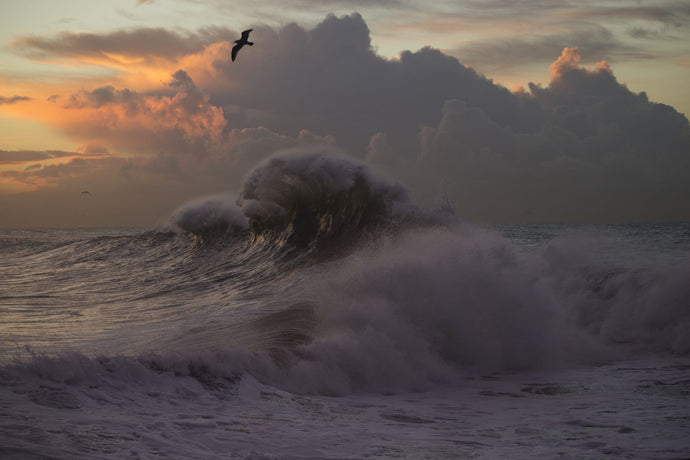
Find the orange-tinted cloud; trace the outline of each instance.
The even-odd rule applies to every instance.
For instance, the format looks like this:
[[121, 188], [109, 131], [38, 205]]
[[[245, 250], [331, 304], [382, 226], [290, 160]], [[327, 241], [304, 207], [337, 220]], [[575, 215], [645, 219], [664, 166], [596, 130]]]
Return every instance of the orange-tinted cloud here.
[[225, 122], [222, 109], [211, 104], [208, 96], [198, 89], [184, 71], [177, 71], [159, 94], [140, 93], [127, 88], [115, 89], [112, 85], [77, 92], [68, 97], [55, 99], [55, 103], [46, 103], [38, 116], [49, 123], [60, 127], [69, 135], [80, 143], [97, 143], [127, 153], [150, 154], [162, 149], [176, 151], [194, 146], [208, 149], [220, 144]]
[[[561, 79], [566, 75], [580, 68], [580, 58], [581, 60], [579, 49], [575, 47], [565, 47], [562, 51], [561, 55], [551, 64], [550, 69], [552, 84], [557, 80]], [[612, 74], [609, 64], [605, 61], [600, 61], [595, 64], [594, 71], [585, 67], [580, 70], [587, 72], [602, 72]]]
[[566, 73], [579, 67], [580, 61], [579, 49], [566, 47], [562, 51], [561, 55], [550, 67], [551, 79], [556, 80], [562, 77]]

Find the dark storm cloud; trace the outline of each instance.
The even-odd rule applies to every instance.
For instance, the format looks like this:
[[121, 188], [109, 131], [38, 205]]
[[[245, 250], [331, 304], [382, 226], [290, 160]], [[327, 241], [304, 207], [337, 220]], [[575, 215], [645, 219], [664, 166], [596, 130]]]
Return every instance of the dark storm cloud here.
[[[280, 113], [283, 118], [265, 120], [267, 126], [280, 131], [289, 127], [292, 121], [315, 132], [334, 135], [336, 143], [358, 154], [366, 151], [366, 158], [412, 186], [418, 196], [433, 201], [446, 192], [457, 205], [462, 216], [482, 220], [547, 220], [588, 219], [605, 220], [690, 218], [686, 203], [690, 195], [690, 132], [687, 119], [669, 106], [650, 102], [644, 93], [635, 94], [619, 83], [605, 62], [590, 70], [579, 65], [580, 51], [568, 47], [551, 67], [552, 79], [547, 88], [531, 84], [530, 93], [513, 94], [487, 80], [453, 58], [430, 48], [403, 53], [397, 61], [382, 60], [371, 49], [366, 25], [358, 15], [343, 18], [329, 18], [310, 32], [292, 25], [277, 32], [282, 56], [254, 53], [257, 69], [270, 64], [270, 80], [263, 82], [250, 61], [241, 71], [241, 94], [215, 94], [239, 105], [260, 101], [267, 113]], [[595, 54], [587, 59], [602, 59], [616, 47], [619, 54], [623, 49], [604, 28], [595, 28], [598, 32], [566, 37], [561, 45], [582, 43]], [[418, 157], [409, 159], [410, 146], [414, 146]], [[228, 77], [238, 75], [227, 66]], [[553, 49], [552, 61], [562, 50]], [[252, 95], [246, 102], [240, 98]]]
[[[379, 167], [412, 188], [414, 195], [423, 202], [432, 203], [446, 193], [462, 218], [489, 221], [552, 220], [608, 220], [690, 219], [687, 203], [690, 198], [690, 130], [687, 119], [671, 107], [649, 101], [645, 93], [635, 94], [622, 85], [605, 62], [590, 70], [580, 65], [580, 52], [574, 48], [552, 51], [551, 82], [546, 86], [531, 84], [528, 92], [514, 94], [433, 47], [403, 52], [397, 60], [385, 60], [372, 50], [368, 26], [358, 14], [343, 17], [329, 16], [310, 31], [293, 23], [277, 29], [256, 26], [252, 37], [257, 44], [232, 63], [224, 51], [205, 55], [198, 68], [181, 69], [157, 92], [143, 94], [107, 86], [75, 94], [68, 107], [76, 111], [97, 108], [103, 119], [82, 118], [68, 128], [73, 135], [98, 138], [101, 144], [154, 154], [144, 165], [127, 167], [127, 178], [163, 176], [179, 181], [179, 193], [193, 188], [191, 184], [221, 187], [217, 191], [237, 188], [244, 172], [277, 149], [314, 144], [333, 143]], [[604, 29], [598, 35], [569, 37], [582, 42], [599, 58], [604, 56], [611, 38]]]
[[158, 58], [171, 60], [178, 57], [197, 52], [210, 43], [229, 39], [233, 36], [232, 32], [222, 28], [212, 28], [204, 29], [196, 33], [189, 33], [177, 32], [161, 28], [139, 28], [128, 30], [120, 30], [105, 34], [70, 32], [64, 32], [52, 37], [38, 36], [21, 37], [12, 42], [11, 46], [23, 54], [35, 58], [50, 58], [55, 56], [73, 58], [88, 57], [106, 59], [113, 59], [112, 55], [124, 55], [129, 57]]
[[608, 66], [603, 63], [594, 69], [580, 67], [578, 50], [567, 48], [551, 68], [552, 80], [548, 87], [530, 86], [531, 94], [516, 95], [524, 102], [523, 116], [531, 121], [533, 130], [520, 130], [499, 123], [480, 107], [471, 107], [461, 100], [450, 100], [445, 103], [441, 123], [422, 132], [421, 155], [419, 161], [397, 169], [399, 175], [431, 195], [445, 193], [451, 197], [462, 215], [481, 220], [579, 220], [604, 221], [689, 219], [690, 213], [685, 204], [690, 196], [690, 185], [686, 179], [690, 171], [690, 130], [687, 119], [669, 106], [650, 102], [644, 93], [635, 94], [619, 83]]
[[[254, 33], [255, 42], [262, 44], [247, 52], [240, 65], [224, 60], [215, 62], [214, 88], [211, 100], [217, 105], [251, 108], [256, 110], [256, 123], [279, 132], [295, 134], [302, 129], [325, 135], [333, 135], [338, 143], [354, 151], [368, 144], [370, 137], [380, 131], [389, 133], [398, 144], [414, 142], [419, 125], [437, 123], [444, 100], [454, 97], [464, 97], [471, 104], [480, 104], [500, 118], [507, 119], [513, 116], [512, 109], [504, 110], [514, 102], [508, 91], [493, 84], [456, 60], [435, 49], [425, 48], [416, 52], [404, 52], [398, 60], [385, 60], [372, 50], [368, 27], [360, 15], [354, 15], [338, 18], [332, 15], [310, 31], [293, 24], [278, 29], [258, 28]], [[218, 80], [237, 81], [237, 85], [219, 85]]]
[[18, 102], [31, 100], [32, 98], [24, 96], [20, 96], [14, 95], [16, 96], [8, 97], [0, 96], [0, 105], [9, 104], [13, 104]]
[[[237, 84], [216, 87], [210, 99], [218, 104], [257, 108], [257, 123], [276, 132], [293, 135], [299, 128], [334, 137], [336, 143], [357, 156], [365, 154], [367, 159], [413, 187], [418, 197], [432, 202], [446, 192], [460, 207], [459, 212], [469, 218], [483, 220], [605, 220], [690, 218], [686, 204], [690, 196], [690, 130], [687, 119], [669, 106], [650, 102], [644, 93], [636, 94], [619, 82], [605, 62], [590, 70], [580, 65], [580, 53], [588, 50], [587, 58], [595, 60], [614, 54], [639, 52], [617, 42], [605, 28], [594, 27], [573, 35], [564, 35], [557, 48], [546, 47], [547, 38], [541, 43], [543, 56], [550, 52], [550, 61], [562, 54], [551, 67], [552, 80], [547, 87], [531, 84], [529, 93], [513, 94], [450, 57], [432, 48], [403, 52], [398, 60], [384, 60], [372, 51], [368, 27], [358, 14], [339, 18], [331, 16], [310, 31], [293, 24], [277, 30], [257, 29], [256, 40], [263, 44], [245, 55], [241, 67], [216, 61], [217, 76]], [[565, 47], [572, 46], [584, 45], [584, 51]]]

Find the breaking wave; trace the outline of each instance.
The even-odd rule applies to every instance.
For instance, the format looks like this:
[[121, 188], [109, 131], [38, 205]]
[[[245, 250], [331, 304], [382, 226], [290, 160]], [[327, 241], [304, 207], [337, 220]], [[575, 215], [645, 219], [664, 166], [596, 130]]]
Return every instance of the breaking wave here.
[[[57, 243], [24, 244], [20, 252], [8, 258], [8, 278], [13, 290], [7, 301], [50, 305], [42, 332], [32, 339], [35, 323], [28, 324], [17, 344], [31, 347], [0, 368], [0, 382], [37, 378], [93, 386], [118, 380], [137, 382], [167, 376], [193, 377], [210, 389], [224, 389], [246, 376], [298, 393], [390, 392], [425, 389], [438, 384], [460, 384], [467, 375], [603, 361], [634, 353], [690, 353], [690, 258], [667, 267], [643, 268], [604, 265], [597, 261], [598, 248], [585, 239], [558, 237], [532, 250], [519, 250], [513, 242], [492, 230], [452, 221], [446, 213], [424, 212], [410, 204], [405, 189], [382, 179], [358, 162], [321, 151], [290, 151], [271, 156], [248, 174], [238, 197], [218, 196], [192, 201], [175, 210], [165, 230], [128, 235], [73, 237]], [[44, 301], [21, 296], [32, 279], [31, 294], [46, 292]], [[329, 255], [301, 263], [313, 252]], [[35, 235], [19, 235], [18, 240], [40, 241]], [[60, 282], [64, 291], [51, 291]]]
[[389, 227], [434, 222], [434, 216], [423, 212], [410, 203], [406, 189], [400, 185], [390, 183], [359, 162], [327, 151], [292, 150], [277, 153], [263, 161], [248, 174], [238, 197], [217, 196], [193, 201], [184, 205], [173, 213], [171, 224], [180, 229], [205, 237], [248, 232], [254, 240], [270, 239], [293, 247], [324, 250], [347, 247], [367, 236]]

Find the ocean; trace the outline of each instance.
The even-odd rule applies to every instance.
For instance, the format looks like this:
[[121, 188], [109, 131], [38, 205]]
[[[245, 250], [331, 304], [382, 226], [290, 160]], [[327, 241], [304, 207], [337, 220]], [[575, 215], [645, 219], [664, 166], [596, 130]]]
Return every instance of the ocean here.
[[281, 153], [266, 160], [247, 175], [239, 194], [205, 197], [185, 204], [154, 228], [0, 230], [0, 458], [118, 459], [122, 458], [247, 459], [384, 458], [585, 459], [608, 458], [671, 459], [690, 458], [690, 224], [568, 224], [487, 226], [465, 222], [447, 201], [432, 211], [414, 205], [403, 187], [381, 177], [355, 161], [317, 151]]

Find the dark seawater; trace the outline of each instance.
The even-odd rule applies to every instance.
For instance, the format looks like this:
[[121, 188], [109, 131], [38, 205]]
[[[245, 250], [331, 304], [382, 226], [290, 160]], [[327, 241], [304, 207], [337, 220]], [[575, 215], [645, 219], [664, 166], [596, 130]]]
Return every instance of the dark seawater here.
[[464, 222], [446, 206], [434, 211], [415, 208], [403, 187], [387, 182], [357, 162], [319, 152], [287, 152], [268, 159], [248, 175], [240, 195], [209, 197], [185, 204], [156, 229], [0, 230], [0, 458], [603, 458], [682, 458], [690, 456], [690, 234], [690, 224], [476, 226]]

